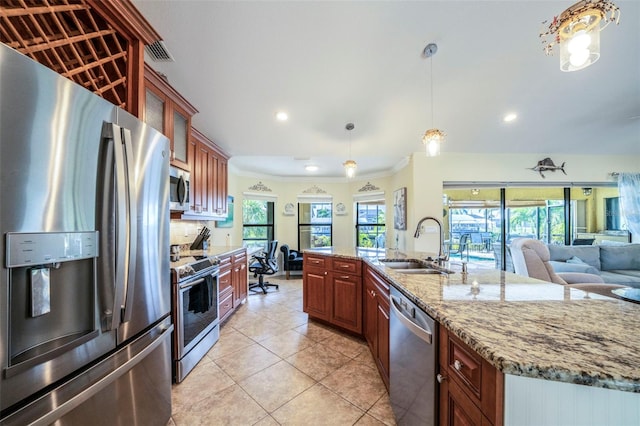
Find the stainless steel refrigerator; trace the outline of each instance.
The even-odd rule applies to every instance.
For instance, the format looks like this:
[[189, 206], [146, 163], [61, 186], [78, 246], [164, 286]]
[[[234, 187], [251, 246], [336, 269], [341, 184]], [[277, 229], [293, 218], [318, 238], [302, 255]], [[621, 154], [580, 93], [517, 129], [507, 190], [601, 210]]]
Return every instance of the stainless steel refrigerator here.
[[136, 118], [76, 84], [0, 43], [0, 182], [3, 192], [0, 203], [1, 265], [0, 288], [0, 424], [22, 424], [166, 425], [171, 413], [171, 345], [168, 182], [169, 139]]

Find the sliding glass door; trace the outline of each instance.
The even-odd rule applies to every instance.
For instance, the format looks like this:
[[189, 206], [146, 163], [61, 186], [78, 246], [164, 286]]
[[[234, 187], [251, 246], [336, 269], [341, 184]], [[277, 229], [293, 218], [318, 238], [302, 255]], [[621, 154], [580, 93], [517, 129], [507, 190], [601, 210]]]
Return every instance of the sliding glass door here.
[[589, 187], [534, 187], [530, 186], [486, 187], [476, 188], [444, 185], [444, 222], [447, 248], [453, 261], [466, 260], [485, 267], [507, 270], [512, 270], [508, 247], [513, 239], [523, 237], [538, 239], [548, 244], [571, 244], [578, 240], [576, 244], [595, 243], [603, 240], [628, 241], [629, 235], [616, 207], [618, 196], [617, 188], [612, 186]]

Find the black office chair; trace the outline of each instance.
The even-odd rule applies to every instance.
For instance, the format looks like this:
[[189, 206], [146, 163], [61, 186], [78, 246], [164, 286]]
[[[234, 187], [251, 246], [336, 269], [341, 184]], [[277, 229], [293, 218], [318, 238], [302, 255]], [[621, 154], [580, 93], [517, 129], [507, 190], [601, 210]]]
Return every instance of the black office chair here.
[[254, 277], [258, 277], [258, 282], [250, 283], [249, 289], [255, 292], [257, 287], [261, 289], [265, 295], [269, 286], [279, 289], [279, 285], [270, 283], [264, 281], [264, 275], [272, 275], [279, 271], [276, 254], [277, 243], [279, 241], [275, 240], [268, 243], [268, 251], [261, 254], [263, 255], [252, 255], [255, 261], [251, 263], [248, 269], [249, 271], [254, 273]]
[[299, 251], [288, 248], [290, 247], [286, 244], [283, 244], [280, 248], [283, 254], [283, 263], [284, 271], [286, 271], [286, 279], [288, 280], [290, 277], [290, 271], [303, 271], [303, 255]]

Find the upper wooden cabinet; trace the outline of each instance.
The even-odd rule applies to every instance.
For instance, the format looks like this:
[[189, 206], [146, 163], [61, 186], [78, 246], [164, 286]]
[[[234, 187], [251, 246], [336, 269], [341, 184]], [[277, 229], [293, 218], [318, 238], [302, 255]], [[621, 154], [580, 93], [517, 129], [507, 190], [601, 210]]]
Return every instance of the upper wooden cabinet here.
[[209, 139], [196, 129], [192, 128], [188, 147], [189, 166], [192, 173], [191, 182], [191, 203], [190, 210], [182, 218], [197, 219], [218, 219], [227, 215], [227, 194], [228, 190], [227, 177], [227, 165], [228, 157]]
[[188, 157], [190, 153], [189, 146], [191, 123], [191, 117], [198, 111], [163, 78], [147, 64], [145, 64], [144, 111], [142, 118], [145, 122], [163, 133], [170, 139], [170, 159], [171, 165], [193, 172], [191, 165], [196, 160]]

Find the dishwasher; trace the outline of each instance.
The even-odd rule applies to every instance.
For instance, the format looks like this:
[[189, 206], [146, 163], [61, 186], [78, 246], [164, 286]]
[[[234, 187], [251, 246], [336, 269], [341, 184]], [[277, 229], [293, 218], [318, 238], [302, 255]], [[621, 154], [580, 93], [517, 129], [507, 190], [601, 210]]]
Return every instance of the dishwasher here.
[[428, 315], [395, 288], [391, 286], [390, 343], [390, 398], [397, 425], [416, 425], [425, 426], [437, 424], [437, 393], [436, 380], [438, 337], [436, 322]]

